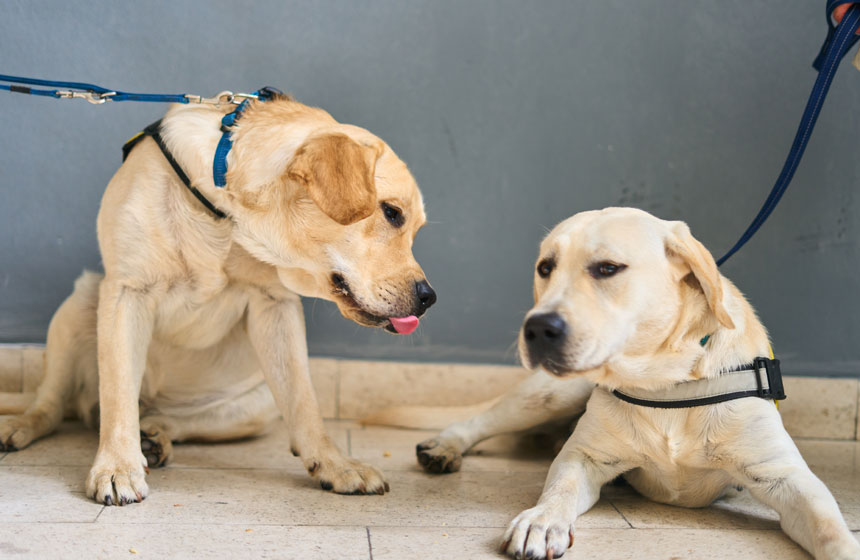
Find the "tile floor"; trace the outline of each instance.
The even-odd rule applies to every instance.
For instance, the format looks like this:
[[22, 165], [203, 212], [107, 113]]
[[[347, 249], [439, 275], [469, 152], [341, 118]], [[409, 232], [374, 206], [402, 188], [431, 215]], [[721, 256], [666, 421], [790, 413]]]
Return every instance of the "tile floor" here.
[[[424, 475], [414, 460], [414, 445], [429, 432], [362, 427], [348, 421], [327, 421], [330, 433], [344, 450], [385, 470], [393, 492], [385, 496], [339, 496], [324, 492], [306, 475], [298, 459], [291, 456], [284, 426], [259, 439], [223, 444], [189, 444], [176, 446], [173, 464], [149, 474], [151, 495], [143, 504], [106, 508], [85, 498], [82, 484], [97, 445], [97, 436], [74, 422], [66, 422], [58, 433], [16, 453], [0, 454], [0, 558], [309, 558], [382, 559], [503, 558], [494, 552], [503, 528], [513, 516], [536, 502], [551, 458], [531, 441], [501, 437], [479, 446], [478, 453], [466, 458], [462, 472], [443, 476]], [[625, 486], [608, 487], [599, 503], [579, 520], [575, 546], [564, 558], [640, 559], [777, 558], [786, 560], [810, 557], [780, 532], [775, 513], [741, 493], [703, 510], [683, 509], [649, 503]], [[851, 529], [860, 537], [860, 443], [847, 441], [799, 440], [799, 447], [815, 471], [835, 493]]]

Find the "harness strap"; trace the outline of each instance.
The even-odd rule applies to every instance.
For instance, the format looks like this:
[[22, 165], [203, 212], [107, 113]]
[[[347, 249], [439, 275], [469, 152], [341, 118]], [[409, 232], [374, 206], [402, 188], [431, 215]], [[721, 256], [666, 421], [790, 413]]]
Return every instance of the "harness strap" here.
[[[233, 144], [231, 136], [232, 131], [237, 121], [242, 115], [250, 103], [250, 99], [246, 99], [237, 106], [235, 110], [227, 114], [222, 118], [221, 125], [222, 136], [219, 140], [216, 150], [213, 162], [213, 179], [216, 187], [222, 187], [226, 186], [227, 156]], [[275, 88], [267, 86], [251, 94], [259, 101], [268, 101], [279, 95], [283, 95], [281, 91]]]
[[655, 390], [633, 389], [618, 389], [613, 391], [613, 395], [626, 402], [639, 406], [668, 409], [687, 408], [710, 405], [742, 398], [753, 397], [776, 401], [786, 399], [778, 360], [760, 357], [755, 359], [753, 363], [742, 366], [737, 369], [722, 373], [715, 377], [678, 383], [668, 388]]
[[131, 151], [144, 137], [149, 136], [155, 141], [165, 158], [168, 162], [185, 187], [218, 219], [228, 218], [227, 214], [220, 210], [203, 195], [197, 188], [192, 185], [190, 180], [187, 175], [172, 155], [166, 146], [160, 134], [161, 119], [148, 126], [141, 132], [130, 139], [122, 148], [123, 154], [123, 161], [125, 161]]

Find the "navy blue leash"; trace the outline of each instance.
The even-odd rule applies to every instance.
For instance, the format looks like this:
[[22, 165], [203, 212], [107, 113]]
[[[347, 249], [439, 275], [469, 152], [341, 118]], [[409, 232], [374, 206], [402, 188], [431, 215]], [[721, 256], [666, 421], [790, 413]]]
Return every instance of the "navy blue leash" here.
[[[0, 75], [0, 82], [9, 82], [10, 84], [0, 84], [0, 90], [33, 95], [60, 98], [81, 98], [95, 104], [99, 104], [109, 101], [127, 101], [180, 103], [205, 102], [203, 97], [185, 94], [153, 94], [133, 93], [107, 89], [97, 85], [77, 82], [55, 81], [5, 75]], [[44, 86], [63, 89], [39, 89], [29, 86]]]
[[838, 26], [833, 25], [831, 18], [834, 9], [843, 4], [851, 4], [857, 0], [827, 0], [826, 14], [829, 31], [821, 50], [812, 66], [819, 72], [787, 158], [774, 186], [762, 207], [752, 222], [734, 246], [716, 262], [720, 266], [747, 243], [769, 217], [788, 187], [800, 162], [839, 64], [842, 59], [860, 37], [855, 34], [860, 23], [860, 6], [854, 4], [847, 10]]

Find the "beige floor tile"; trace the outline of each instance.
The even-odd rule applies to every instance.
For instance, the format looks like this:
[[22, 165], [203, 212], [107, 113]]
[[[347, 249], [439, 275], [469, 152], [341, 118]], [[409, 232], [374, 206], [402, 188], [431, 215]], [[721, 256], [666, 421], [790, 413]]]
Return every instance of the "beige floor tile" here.
[[23, 346], [22, 351], [22, 391], [27, 392], [35, 392], [44, 376], [44, 346]]
[[98, 445], [98, 432], [84, 426], [82, 422], [76, 421], [65, 421], [56, 432], [36, 441], [26, 448], [9, 454], [0, 464], [4, 466], [76, 466], [87, 467], [92, 464]]
[[826, 438], [854, 440], [857, 420], [857, 396], [859, 379], [830, 379], [795, 377], [786, 377], [784, 381], [788, 398], [780, 403], [780, 410], [786, 430], [794, 437]]
[[857, 408], [856, 407], [857, 413], [857, 422], [855, 430], [855, 439], [860, 442], [860, 383], [858, 383]]
[[0, 392], [20, 392], [22, 389], [21, 379], [22, 365], [22, 357], [21, 348], [17, 346], [0, 346]]
[[7, 466], [0, 462], [0, 527], [13, 522], [93, 522], [104, 507], [86, 498], [84, 492], [84, 483], [89, 467], [71, 467], [43, 466], [29, 467]]
[[359, 418], [387, 406], [407, 404], [416, 405], [455, 405], [475, 403], [492, 398], [504, 392], [529, 374], [522, 368], [503, 366], [495, 366], [405, 363], [401, 362], [378, 362], [343, 360], [340, 364], [340, 418]]
[[853, 470], [857, 466], [855, 457], [860, 446], [854, 441], [821, 440], [813, 439], [796, 439], [795, 443], [806, 461], [811, 468], [821, 467]]
[[503, 532], [503, 528], [467, 528], [442, 526], [443, 527], [374, 527], [369, 530], [374, 560], [399, 560], [408, 558], [423, 559], [444, 559], [467, 558], [471, 560], [496, 559], [506, 558], [496, 552]]
[[14, 524], [5, 526], [0, 541], [0, 556], [7, 558], [35, 559], [60, 558], [71, 560], [131, 558], [140, 560], [168, 558], [186, 559], [195, 558], [260, 558], [281, 559], [312, 558], [369, 559], [368, 539], [365, 527], [311, 527], [188, 525], [151, 524], [135, 525], [92, 523], [86, 524], [68, 523], [52, 524]]
[[[542, 439], [526, 436], [500, 436], [480, 443], [464, 457], [462, 469], [467, 472], [490, 471], [502, 472], [509, 471], [546, 473], [553, 459], [552, 444], [547, 442], [541, 447]], [[435, 435], [436, 431], [403, 430], [390, 428], [369, 427], [350, 430], [351, 452], [352, 456], [363, 460], [374, 461], [387, 470], [414, 470], [417, 464], [415, 446], [420, 442]]]
[[[117, 523], [147, 523], [155, 519], [167, 523], [249, 523], [319, 525], [424, 525], [472, 527], [503, 527], [519, 512], [534, 505], [540, 493], [544, 476], [534, 473], [457, 473], [443, 478], [416, 472], [391, 471], [386, 474], [392, 491], [384, 496], [343, 496], [322, 491], [317, 482], [306, 475], [282, 470], [244, 470], [162, 469], [149, 474], [151, 494], [145, 503], [123, 508], [107, 508], [100, 518], [100, 522]], [[623, 527], [628, 526], [610, 504], [602, 502], [580, 520], [583, 527]]]
[[810, 556], [780, 530], [695, 530], [687, 529], [677, 530], [651, 529], [649, 530], [609, 531], [585, 530], [577, 532], [574, 546], [569, 557], [565, 555], [566, 560], [592, 559], [613, 560], [668, 559], [675, 560], [719, 560], [732, 559], [755, 560], [811, 560]]
[[[749, 560], [807, 560], [811, 557], [779, 530], [676, 530], [656, 529], [642, 530], [620, 529], [577, 529], [574, 547], [563, 556], [565, 560], [587, 559], [614, 560], [668, 559], [677, 560], [722, 560], [730, 558]], [[506, 557], [496, 552], [503, 532], [495, 529], [435, 527], [431, 528], [373, 527], [370, 532], [374, 560], [386, 560], [406, 558], [439, 558], [500, 559]]]

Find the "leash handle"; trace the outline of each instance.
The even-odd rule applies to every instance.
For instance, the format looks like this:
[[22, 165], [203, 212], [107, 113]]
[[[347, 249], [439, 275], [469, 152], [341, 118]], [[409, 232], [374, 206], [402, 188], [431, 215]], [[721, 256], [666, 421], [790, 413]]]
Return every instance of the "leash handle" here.
[[[813, 63], [813, 67], [819, 71], [787, 158], [775, 184], [759, 212], [734, 246], [716, 262], [719, 267], [748, 242], [768, 218], [787, 189], [804, 153], [836, 71], [843, 57], [860, 38], [855, 33], [860, 23], [860, 7], [851, 0], [828, 0], [826, 7], [826, 15], [829, 31], [821, 50]], [[831, 16], [834, 9], [842, 4], [852, 4], [846, 12], [838, 26], [834, 26]]]

